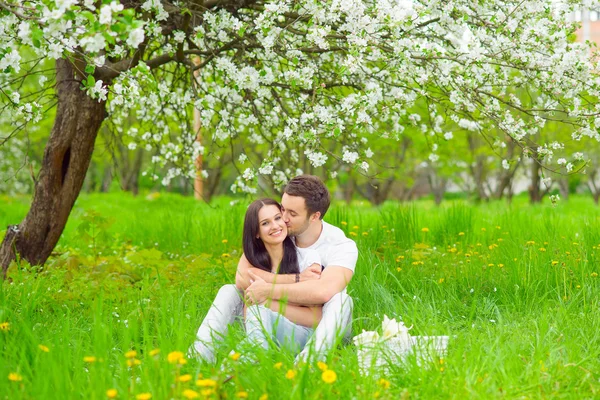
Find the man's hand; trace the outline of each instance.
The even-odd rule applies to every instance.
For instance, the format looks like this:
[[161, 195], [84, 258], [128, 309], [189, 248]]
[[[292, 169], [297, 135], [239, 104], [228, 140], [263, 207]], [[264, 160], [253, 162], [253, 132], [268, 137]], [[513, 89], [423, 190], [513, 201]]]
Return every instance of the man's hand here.
[[251, 271], [247, 271], [250, 278], [250, 286], [248, 286], [245, 292], [245, 300], [248, 305], [262, 304], [268, 299], [272, 286], [273, 285], [266, 282], [266, 281], [255, 274]]
[[311, 280], [315, 280], [320, 279], [321, 275], [322, 268], [319, 264], [314, 264], [300, 273], [300, 282]]

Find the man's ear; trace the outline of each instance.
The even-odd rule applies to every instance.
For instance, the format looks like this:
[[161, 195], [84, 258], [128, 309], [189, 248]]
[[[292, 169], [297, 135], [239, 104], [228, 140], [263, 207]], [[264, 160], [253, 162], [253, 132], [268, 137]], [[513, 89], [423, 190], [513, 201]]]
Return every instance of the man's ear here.
[[314, 222], [320, 219], [321, 213], [318, 211], [314, 213], [311, 217], [311, 222]]

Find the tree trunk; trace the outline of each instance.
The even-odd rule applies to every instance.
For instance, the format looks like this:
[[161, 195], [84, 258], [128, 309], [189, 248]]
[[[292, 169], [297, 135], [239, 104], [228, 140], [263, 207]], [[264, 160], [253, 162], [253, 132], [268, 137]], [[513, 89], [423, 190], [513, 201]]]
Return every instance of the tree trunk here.
[[541, 203], [543, 195], [540, 186], [541, 179], [540, 178], [540, 173], [541, 167], [538, 161], [534, 158], [532, 158], [532, 163], [530, 173], [531, 171], [531, 180], [529, 188], [530, 204]]
[[9, 226], [6, 236], [0, 247], [0, 263], [4, 277], [10, 264], [18, 256], [33, 265], [44, 264], [60, 238], [74, 204], [80, 192], [91, 158], [97, 133], [106, 115], [105, 102], [99, 102], [90, 98], [81, 89], [81, 77], [76, 77], [75, 70], [69, 61], [60, 59], [56, 61], [56, 88], [58, 100], [58, 107], [53, 127], [46, 146], [39, 176], [35, 186], [33, 200], [29, 211], [24, 220], [18, 225]]

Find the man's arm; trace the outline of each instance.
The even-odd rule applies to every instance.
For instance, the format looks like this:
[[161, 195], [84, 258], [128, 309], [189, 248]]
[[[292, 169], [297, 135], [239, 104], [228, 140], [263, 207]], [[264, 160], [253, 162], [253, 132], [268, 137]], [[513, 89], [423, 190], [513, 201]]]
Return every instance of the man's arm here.
[[[327, 302], [336, 294], [344, 290], [350, 281], [353, 275], [353, 271], [345, 267], [333, 266], [329, 266], [322, 272], [320, 280], [318, 280], [288, 284], [271, 283], [258, 279], [246, 288], [246, 299], [251, 303], [261, 303], [268, 299], [278, 300], [283, 299], [295, 304], [310, 305], [321, 305]], [[253, 275], [251, 271], [248, 275], [252, 278]]]
[[[236, 285], [238, 289], [245, 290], [251, 285], [249, 274], [247, 273], [251, 272], [265, 281], [269, 283], [287, 284], [296, 283], [296, 278], [295, 274], [274, 274], [252, 266], [243, 254], [238, 263], [236, 275]], [[300, 273], [300, 282], [319, 279], [321, 273], [320, 266], [315, 266], [313, 265]]]

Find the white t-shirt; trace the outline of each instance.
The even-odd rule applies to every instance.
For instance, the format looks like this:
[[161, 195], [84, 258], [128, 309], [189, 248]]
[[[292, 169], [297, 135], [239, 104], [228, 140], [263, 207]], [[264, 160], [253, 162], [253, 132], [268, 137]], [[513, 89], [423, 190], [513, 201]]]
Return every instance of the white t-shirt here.
[[317, 241], [312, 245], [306, 248], [299, 249], [299, 251], [313, 250], [320, 256], [321, 264], [325, 268], [330, 265], [348, 268], [354, 272], [358, 256], [358, 250], [354, 241], [346, 237], [342, 230], [322, 220], [323, 227], [322, 231]]
[[317, 251], [307, 248], [300, 248], [296, 247], [298, 258], [299, 272], [302, 272], [312, 265], [317, 264], [322, 265], [321, 258]]

